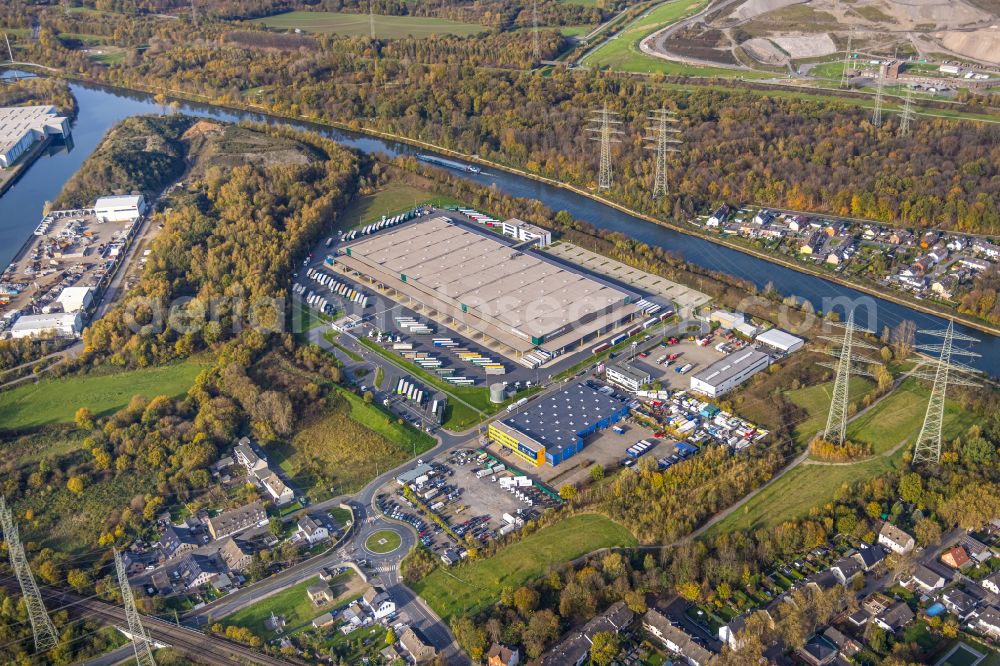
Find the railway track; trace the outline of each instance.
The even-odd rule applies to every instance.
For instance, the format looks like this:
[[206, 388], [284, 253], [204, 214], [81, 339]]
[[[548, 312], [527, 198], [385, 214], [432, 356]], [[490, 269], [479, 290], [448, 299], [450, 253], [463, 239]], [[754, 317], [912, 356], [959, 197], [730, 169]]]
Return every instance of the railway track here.
[[[303, 664], [299, 661], [280, 659], [264, 654], [253, 649], [215, 636], [208, 635], [149, 616], [143, 616], [142, 622], [148, 636], [156, 642], [168, 645], [178, 652], [201, 663], [213, 666], [286, 666], [290, 664]], [[99, 600], [82, 598], [67, 592], [43, 589], [42, 594], [47, 607], [66, 607], [70, 614], [99, 620], [113, 626], [120, 627], [128, 626], [124, 609]]]

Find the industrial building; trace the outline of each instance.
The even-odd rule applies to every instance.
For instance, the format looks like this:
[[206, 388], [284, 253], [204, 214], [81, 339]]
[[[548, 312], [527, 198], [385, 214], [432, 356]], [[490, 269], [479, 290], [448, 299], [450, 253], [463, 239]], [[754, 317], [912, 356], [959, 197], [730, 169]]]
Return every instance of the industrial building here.
[[77, 313], [59, 313], [24, 315], [17, 319], [10, 330], [12, 338], [39, 337], [78, 337], [82, 331], [83, 325], [81, 314]]
[[649, 372], [621, 362], [607, 365], [605, 374], [608, 381], [622, 387], [634, 392], [651, 382], [651, 377]]
[[503, 234], [512, 238], [520, 242], [524, 242], [537, 240], [537, 247], [544, 248], [551, 244], [552, 240], [550, 231], [516, 218], [511, 218], [499, 224]]
[[429, 316], [462, 333], [462, 326], [483, 337], [499, 352], [517, 361], [538, 348], [551, 358], [578, 347], [632, 320], [638, 312], [636, 295], [597, 278], [568, 269], [534, 253], [519, 251], [498, 237], [442, 216], [400, 226], [351, 244], [335, 259], [339, 264], [431, 310]]
[[70, 313], [83, 311], [90, 307], [93, 302], [94, 294], [94, 288], [90, 286], [72, 286], [64, 288], [56, 300], [61, 307], [63, 312]]
[[710, 397], [717, 397], [724, 394], [738, 386], [758, 372], [765, 369], [770, 365], [772, 358], [768, 353], [754, 349], [745, 349], [729, 355], [692, 376], [689, 384], [692, 390]]
[[513, 416], [492, 422], [489, 426], [488, 435], [491, 440], [508, 448], [520, 457], [538, 467], [545, 462], [555, 466], [583, 450], [585, 438], [600, 429], [608, 428], [628, 415], [630, 409], [623, 402], [590, 388], [584, 384], [578, 384], [549, 397]]
[[36, 143], [50, 136], [65, 138], [70, 135], [69, 120], [65, 117], [58, 115], [58, 110], [53, 106], [0, 107], [0, 167], [8, 168], [23, 154]]
[[94, 213], [97, 218], [106, 222], [129, 222], [139, 218], [145, 213], [146, 207], [144, 196], [140, 194], [138, 195], [110, 196], [98, 198], [95, 204]]
[[756, 342], [760, 343], [774, 350], [785, 354], [789, 354], [799, 349], [803, 346], [805, 341], [780, 329], [773, 328], [760, 334], [756, 338]]

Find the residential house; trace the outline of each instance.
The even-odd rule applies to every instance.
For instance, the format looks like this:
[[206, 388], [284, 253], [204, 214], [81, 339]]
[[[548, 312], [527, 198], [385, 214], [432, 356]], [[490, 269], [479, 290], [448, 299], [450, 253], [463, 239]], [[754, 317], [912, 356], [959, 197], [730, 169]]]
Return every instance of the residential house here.
[[759, 226], [765, 226], [771, 223], [775, 218], [775, 214], [769, 210], [763, 209], [756, 213], [753, 219], [753, 223]]
[[994, 554], [991, 548], [978, 540], [970, 534], [967, 534], [961, 538], [961, 544], [969, 555], [975, 562], [980, 563], [985, 562], [992, 558]]
[[908, 231], [902, 230], [894, 230], [889, 236], [889, 243], [895, 245], [906, 245], [912, 240], [912, 236]]
[[145, 568], [143, 561], [138, 558], [135, 553], [129, 551], [121, 552], [121, 559], [124, 567], [127, 574], [132, 575], [136, 574], [144, 570]]
[[277, 506], [283, 506], [292, 502], [294, 498], [294, 492], [280, 479], [276, 473], [271, 472], [258, 478], [262, 485]]
[[307, 541], [309, 545], [313, 545], [323, 542], [329, 538], [329, 532], [327, 527], [314, 518], [307, 515], [298, 521], [297, 526], [297, 532]]
[[411, 626], [408, 626], [404, 632], [399, 636], [399, 641], [403, 648], [409, 653], [415, 664], [419, 665], [433, 661], [436, 655], [436, 651], [433, 647], [420, 632]]
[[947, 581], [942, 575], [923, 565], [918, 564], [915, 568], [911, 577], [907, 584], [910, 589], [915, 587], [924, 593], [928, 594], [936, 590], [943, 588]]
[[255, 476], [260, 472], [268, 469], [268, 461], [266, 457], [257, 453], [254, 449], [249, 438], [243, 437], [237, 444], [234, 449], [235, 460], [247, 470], [248, 475]]
[[252, 559], [252, 555], [249, 549], [246, 545], [230, 536], [219, 541], [219, 546], [218, 551], [220, 556], [230, 570], [237, 573], [244, 571], [250, 566]]
[[989, 270], [993, 265], [992, 263], [986, 260], [963, 256], [957, 261], [964, 267], [976, 272], [981, 272]]
[[376, 620], [380, 620], [396, 611], [396, 605], [383, 588], [376, 586], [371, 586], [364, 594], [362, 598], [369, 610]]
[[878, 544], [871, 546], [861, 546], [854, 554], [854, 558], [860, 562], [865, 571], [870, 571], [883, 561], [886, 555], [886, 551]]
[[799, 249], [799, 254], [811, 255], [818, 250], [822, 243], [822, 234], [818, 232], [813, 232], [801, 245]]
[[982, 580], [980, 584], [987, 591], [1000, 595], [1000, 572], [994, 572]]
[[973, 248], [975, 251], [989, 259], [1000, 259], [1000, 247], [992, 243], [982, 240], [978, 240], [973, 243]]
[[823, 635], [834, 644], [843, 655], [850, 657], [856, 654], [862, 650], [862, 646], [856, 641], [847, 636], [832, 626], [824, 630]]
[[969, 555], [962, 545], [958, 545], [942, 554], [940, 558], [943, 563], [956, 570], [967, 566], [971, 563]]
[[719, 640], [728, 645], [734, 650], [738, 650], [742, 645], [742, 641], [739, 637], [739, 633], [745, 628], [746, 622], [746, 615], [739, 615], [727, 624], [718, 628], [718, 636]]
[[708, 219], [705, 226], [712, 227], [718, 227], [724, 223], [728, 219], [730, 212], [728, 205], [724, 204], [715, 210], [715, 212]]
[[406, 663], [406, 660], [403, 654], [398, 651], [394, 645], [390, 645], [379, 652], [384, 661], [382, 662], [388, 664], [401, 663]]
[[159, 543], [162, 560], [170, 559], [191, 551], [199, 547], [197, 537], [187, 527], [179, 527], [172, 525], [168, 525], [161, 534]]
[[951, 588], [942, 592], [939, 598], [940, 602], [947, 608], [949, 612], [956, 616], [959, 620], [963, 621], [974, 611], [977, 604], [976, 600], [968, 594], [956, 588]]
[[802, 647], [796, 650], [796, 654], [805, 662], [814, 666], [827, 666], [835, 661], [839, 653], [838, 648], [831, 641], [821, 634], [813, 634]]
[[487, 654], [487, 666], [517, 666], [519, 662], [519, 651], [515, 648], [510, 648], [501, 644], [494, 642], [491, 646]]
[[329, 626], [334, 623], [334, 619], [331, 613], [327, 612], [315, 618], [312, 622], [312, 626], [315, 628], [324, 628]]
[[208, 529], [213, 539], [220, 539], [226, 536], [230, 536], [267, 520], [266, 512], [261, 501], [256, 501], [238, 508], [222, 512], [208, 521]]
[[328, 584], [320, 582], [308, 586], [306, 590], [307, 596], [314, 605], [320, 606], [332, 603], [334, 599], [332, 592]]
[[805, 228], [806, 224], [806, 219], [799, 215], [793, 215], [789, 220], [788, 225], [790, 230], [796, 232], [801, 230]]
[[915, 616], [913, 612], [905, 602], [897, 602], [875, 617], [874, 620], [881, 628], [888, 632], [894, 633], [912, 622]]
[[827, 264], [834, 265], [839, 265], [843, 259], [843, 258], [837, 251], [833, 251], [828, 254], [825, 261]]
[[886, 521], [880, 530], [878, 537], [878, 543], [893, 552], [899, 554], [904, 554], [913, 550], [915, 546], [915, 542], [914, 538], [904, 531]]
[[218, 575], [223, 572], [223, 564], [215, 557], [189, 553], [173, 566], [168, 566], [168, 570], [175, 583], [175, 588], [182, 585], [188, 589], [194, 589], [210, 583]]
[[922, 237], [920, 241], [920, 247], [926, 249], [932, 247], [937, 244], [941, 237], [940, 233], [933, 231], [927, 231]]
[[911, 265], [911, 271], [914, 276], [925, 276], [935, 263], [931, 257], [928, 255], [919, 258]]
[[857, 575], [861, 573], [862, 569], [861, 563], [856, 559], [852, 557], [844, 557], [839, 560], [831, 567], [831, 571], [835, 574], [842, 585], [846, 585]]
[[948, 299], [952, 297], [958, 284], [958, 278], [954, 275], [945, 275], [932, 280], [930, 286], [933, 293], [943, 298]]
[[676, 626], [665, 616], [657, 610], [651, 608], [643, 617], [642, 625], [647, 632], [659, 639], [664, 646], [672, 653], [682, 656], [691, 666], [699, 666], [712, 663], [717, 659], [717, 655], [695, 641], [683, 628]]
[[366, 614], [356, 601], [342, 611], [341, 618], [345, 623], [340, 629], [342, 633], [346, 635], [361, 627], [365, 622]]
[[862, 608], [872, 616], [876, 616], [882, 613], [888, 609], [893, 605], [894, 601], [884, 593], [880, 592], [873, 592], [862, 601]]
[[857, 628], [864, 627], [872, 616], [864, 609], [860, 609], [847, 617], [848, 622]]
[[594, 634], [601, 632], [610, 632], [616, 634], [629, 625], [634, 617], [634, 613], [622, 602], [616, 602], [603, 612], [590, 620], [577, 631], [573, 631], [562, 641], [544, 655], [539, 662], [540, 666], [579, 666], [588, 658]]
[[980, 632], [994, 639], [1000, 639], [1000, 612], [992, 606], [978, 612], [971, 618], [970, 623]]

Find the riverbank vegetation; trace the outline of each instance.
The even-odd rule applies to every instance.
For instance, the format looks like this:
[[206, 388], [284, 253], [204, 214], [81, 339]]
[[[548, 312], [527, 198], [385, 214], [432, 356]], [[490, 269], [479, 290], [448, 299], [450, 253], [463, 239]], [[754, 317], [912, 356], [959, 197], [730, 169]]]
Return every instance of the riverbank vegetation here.
[[60, 113], [71, 118], [75, 117], [77, 112], [77, 103], [66, 82], [60, 79], [40, 77], [22, 79], [7, 83], [0, 88], [0, 107], [13, 106], [46, 105], [56, 106]]

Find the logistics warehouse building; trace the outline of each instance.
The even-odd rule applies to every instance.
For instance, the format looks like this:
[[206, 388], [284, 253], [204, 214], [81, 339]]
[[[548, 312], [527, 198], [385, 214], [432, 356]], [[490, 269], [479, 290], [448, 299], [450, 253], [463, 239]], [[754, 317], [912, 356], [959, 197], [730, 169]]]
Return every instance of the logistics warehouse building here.
[[547, 462], [554, 467], [579, 452], [584, 448], [584, 438], [598, 430], [607, 428], [628, 415], [628, 406], [583, 384], [578, 384], [545, 399], [514, 416], [492, 422], [489, 426], [488, 435], [491, 440], [509, 448], [517, 455], [537, 466]]
[[691, 377], [690, 386], [692, 390], [710, 397], [717, 397], [729, 391], [738, 386], [758, 372], [767, 368], [773, 359], [768, 353], [754, 349], [746, 349], [732, 353]]
[[0, 107], [0, 168], [8, 168], [24, 153], [37, 142], [43, 140], [48, 136], [70, 137], [69, 119], [59, 115], [55, 106]]
[[455, 322], [498, 344], [498, 351], [515, 360], [538, 347], [553, 356], [577, 347], [633, 319], [637, 312], [634, 294], [596, 278], [568, 269], [535, 254], [519, 251], [499, 237], [441, 216], [404, 225], [348, 245], [337, 262], [434, 311], [431, 316], [449, 327]]

